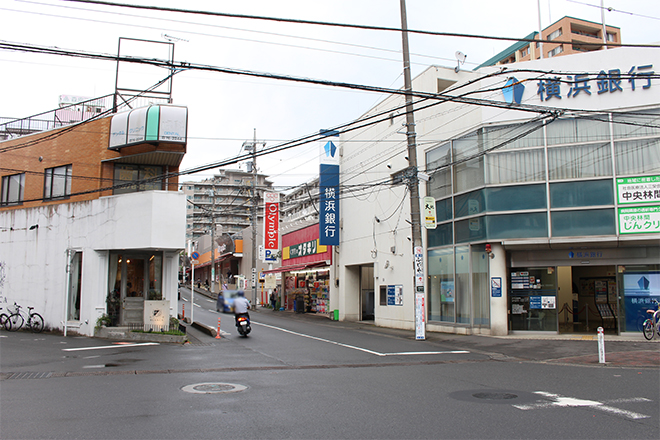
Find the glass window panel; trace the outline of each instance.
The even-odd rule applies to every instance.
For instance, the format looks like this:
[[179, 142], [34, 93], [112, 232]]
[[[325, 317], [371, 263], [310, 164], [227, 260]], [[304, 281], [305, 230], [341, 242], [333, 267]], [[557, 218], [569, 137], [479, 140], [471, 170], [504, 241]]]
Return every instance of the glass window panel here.
[[428, 317], [429, 321], [437, 321], [454, 322], [454, 253], [453, 248], [449, 248], [433, 250], [428, 251], [428, 284], [429, 288], [428, 303]]
[[472, 285], [473, 325], [477, 326], [490, 327], [490, 284], [488, 278], [488, 258], [486, 253], [484, 244], [473, 245], [471, 249], [472, 271]]
[[[497, 147], [498, 149], [507, 150], [522, 148], [544, 146], [542, 124], [536, 123], [533, 125], [529, 123], [522, 123], [524, 124], [494, 127], [490, 127], [485, 130], [486, 149], [491, 149]], [[519, 136], [523, 136], [520, 139], [511, 140]]]
[[644, 140], [621, 142], [615, 142], [615, 158], [617, 175], [656, 173], [660, 172], [660, 139], [652, 139], [650, 140]]
[[497, 211], [525, 210], [534, 209], [542, 209], [546, 208], [546, 192], [544, 183], [536, 185], [515, 186], [496, 188], [485, 188], [486, 198], [486, 211], [492, 212]]
[[540, 213], [508, 214], [506, 215], [490, 215], [486, 217], [487, 230], [489, 239], [520, 238], [548, 237], [547, 215], [544, 211]]
[[162, 254], [154, 254], [149, 257], [149, 285], [148, 300], [162, 300]]
[[53, 169], [51, 168], [52, 169], [47, 169], [45, 170], [44, 179], [45, 177], [44, 184], [44, 198], [48, 198], [51, 196], [52, 192], [52, 181]]
[[613, 185], [612, 180], [599, 180], [597, 181], [559, 182], [550, 184], [550, 198], [551, 208], [575, 207], [586, 206], [611, 205], [614, 203]]
[[[134, 182], [138, 180], [138, 167], [134, 165], [120, 164], [115, 164], [114, 169], [114, 184], [117, 185], [123, 184], [129, 182]], [[137, 191], [137, 186], [135, 185], [128, 186], [114, 189], [114, 194], [120, 194], [133, 192]]]
[[551, 217], [552, 233], [553, 237], [572, 236], [615, 235], [615, 213], [614, 209], [602, 209], [600, 210], [570, 211], [560, 212], [552, 212]]
[[612, 171], [611, 150], [610, 143], [603, 144], [587, 145], [581, 145], [566, 147], [560, 147], [548, 149], [549, 171], [550, 180], [589, 178], [587, 177], [612, 176]]
[[455, 197], [455, 214], [457, 218], [461, 217], [470, 216], [485, 212], [486, 206], [484, 195], [484, 190], [478, 190], [466, 194], [460, 195]]
[[522, 182], [541, 181], [545, 179], [545, 155], [543, 149], [531, 149], [522, 151], [494, 153], [486, 155], [486, 182], [490, 184], [497, 184]]
[[482, 240], [487, 238], [485, 223], [484, 217], [478, 217], [455, 222], [455, 237], [456, 243], [462, 243]]
[[23, 201], [24, 189], [24, 180], [25, 174], [14, 174], [16, 175], [4, 176], [2, 178], [2, 197], [0, 203], [4, 205], [18, 203]]
[[428, 190], [428, 195], [435, 198], [440, 198], [445, 197], [451, 194], [451, 172], [449, 168], [434, 172], [430, 176], [429, 181], [427, 186]]
[[660, 117], [657, 110], [652, 111], [644, 111], [644, 113], [656, 113], [656, 115], [613, 115], [613, 127], [614, 139], [620, 139], [628, 137], [656, 136], [660, 136]]
[[431, 172], [435, 169], [444, 165], [447, 165], [451, 163], [451, 143], [447, 143], [426, 153], [426, 166], [427, 172]]
[[442, 246], [446, 245], [453, 244], [453, 228], [452, 223], [446, 223], [440, 224], [434, 229], [427, 230], [428, 247], [432, 247]]
[[478, 129], [480, 130], [455, 140], [452, 142], [453, 150], [453, 155], [454, 161], [460, 161], [471, 157], [483, 151], [484, 151], [484, 140], [483, 129]]
[[437, 222], [440, 222], [452, 219], [452, 198], [447, 198], [447, 199], [436, 201], [436, 216]]
[[458, 323], [466, 324], [470, 323], [470, 288], [469, 281], [470, 277], [469, 260], [469, 246], [459, 246], [455, 248], [455, 299], [456, 321]]
[[573, 119], [559, 119], [547, 125], [546, 131], [548, 145], [553, 145], [604, 140], [610, 140], [609, 124], [605, 115], [602, 120], [584, 119], [577, 118]]
[[[162, 175], [162, 167], [158, 166], [142, 166], [139, 171], [140, 179], [139, 189], [142, 191], [157, 190], [162, 190], [162, 180], [151, 180], [153, 179], [161, 175]], [[151, 181], [144, 181], [149, 180]]]
[[[626, 318], [620, 320], [622, 332], [641, 332], [643, 323], [647, 316], [646, 310], [654, 308], [653, 299], [660, 300], [660, 283], [652, 281], [660, 278], [660, 264], [650, 264], [648, 265], [633, 265], [619, 266], [617, 273], [617, 277], [618, 291], [621, 299], [620, 304], [620, 315]], [[640, 282], [643, 277], [651, 281], [647, 286]]]
[[51, 197], [61, 197], [66, 195], [66, 182], [68, 177], [67, 172], [67, 167], [58, 167], [53, 170], [52, 186], [52, 190]]
[[[511, 289], [509, 293], [510, 301], [510, 322], [511, 330], [550, 331], [557, 331], [557, 304], [556, 300], [557, 290], [556, 271], [552, 268], [516, 268], [510, 273]], [[555, 308], [543, 308], [543, 296], [548, 297], [555, 297]]]
[[478, 157], [455, 165], [455, 176], [454, 174], [455, 183], [454, 188], [457, 193], [462, 192], [479, 187], [484, 185], [485, 181], [484, 170], [484, 157]]

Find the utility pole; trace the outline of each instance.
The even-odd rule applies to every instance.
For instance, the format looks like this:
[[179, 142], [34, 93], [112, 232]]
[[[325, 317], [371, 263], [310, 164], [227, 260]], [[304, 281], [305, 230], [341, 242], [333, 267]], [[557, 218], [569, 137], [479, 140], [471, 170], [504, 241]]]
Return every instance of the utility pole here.
[[[405, 0], [400, 0], [402, 31], [402, 37], [404, 72], [404, 86], [406, 106], [406, 130], [409, 165], [407, 175], [410, 194], [412, 229], [412, 240], [414, 260], [414, 270], [415, 274], [413, 282], [415, 299], [414, 303], [415, 307], [414, 313], [415, 317], [416, 339], [421, 340], [425, 339], [425, 293], [424, 288], [422, 243], [420, 205], [417, 161], [416, 138], [412, 91], [412, 84], [410, 68], [406, 7]], [[420, 283], [420, 268], [422, 274]]]
[[210, 192], [211, 197], [212, 201], [211, 222], [211, 236], [212, 240], [211, 247], [211, 285], [211, 293], [215, 293], [216, 289], [215, 288], [215, 176], [213, 176], [212, 190]]
[[[257, 188], [257, 181], [256, 150], [257, 148], [256, 131], [255, 127], [252, 143], [247, 141], [243, 143], [244, 150], [252, 152], [252, 192], [251, 196], [252, 206], [251, 218], [252, 234], [252, 267], [251, 271], [252, 293], [252, 308], [256, 310], [257, 300], [257, 230], [256, 232], [257, 222], [258, 196], [256, 192]], [[265, 146], [265, 142], [260, 143]]]

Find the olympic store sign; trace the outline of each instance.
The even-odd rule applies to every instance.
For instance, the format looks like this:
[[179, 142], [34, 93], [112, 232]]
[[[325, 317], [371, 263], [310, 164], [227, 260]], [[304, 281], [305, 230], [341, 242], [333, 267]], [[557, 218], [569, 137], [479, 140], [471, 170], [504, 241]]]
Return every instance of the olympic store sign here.
[[264, 248], [267, 251], [275, 251], [279, 250], [279, 201], [280, 203], [279, 193], [266, 192], [264, 195]]

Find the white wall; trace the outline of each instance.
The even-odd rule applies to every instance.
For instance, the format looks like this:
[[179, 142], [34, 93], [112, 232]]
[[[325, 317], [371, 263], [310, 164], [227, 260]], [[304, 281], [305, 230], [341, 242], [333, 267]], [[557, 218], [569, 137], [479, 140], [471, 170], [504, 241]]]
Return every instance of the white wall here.
[[[185, 197], [182, 192], [150, 191], [101, 198], [93, 201], [70, 203], [0, 212], [0, 262], [4, 268], [4, 281], [0, 282], [0, 306], [4, 307], [15, 302], [24, 307], [31, 306], [44, 317], [47, 327], [62, 329], [65, 314], [67, 250], [83, 251], [81, 315], [78, 332], [92, 336], [97, 317], [104, 312], [108, 285], [108, 258], [110, 250], [121, 249], [165, 251], [163, 269], [163, 293], [165, 299], [176, 299], [178, 260], [172, 256], [185, 247]], [[28, 229], [34, 225], [39, 225], [34, 230]]]

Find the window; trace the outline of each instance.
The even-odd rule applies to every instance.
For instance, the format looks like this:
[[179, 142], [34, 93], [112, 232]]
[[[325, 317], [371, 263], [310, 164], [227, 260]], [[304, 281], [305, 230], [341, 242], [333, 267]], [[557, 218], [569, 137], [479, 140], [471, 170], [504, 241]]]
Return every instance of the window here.
[[0, 206], [4, 206], [23, 203], [25, 182], [25, 173], [2, 177], [2, 190], [0, 202]]
[[598, 180], [594, 181], [582, 181], [560, 182], [550, 184], [550, 198], [551, 208], [566, 208], [588, 206], [610, 205], [614, 204], [613, 184], [611, 180]]
[[82, 252], [73, 252], [71, 256], [69, 275], [69, 288], [67, 302], [67, 320], [72, 321], [70, 320], [76, 321], [80, 319], [81, 288], [82, 272]]
[[599, 210], [571, 211], [552, 212], [552, 235], [555, 237], [580, 236], [607, 235], [613, 235], [616, 233], [615, 226], [615, 213], [614, 209], [603, 209]]
[[557, 38], [562, 35], [562, 29], [560, 28], [556, 30], [549, 34], [547, 39], [549, 40], [553, 40]]
[[524, 57], [528, 55], [529, 55], [529, 50], [530, 50], [529, 46], [528, 46], [521, 50], [521, 56]]
[[564, 46], [560, 45], [548, 52], [548, 57], [552, 57], [557, 55], [558, 54], [563, 52], [563, 47]]
[[135, 181], [135, 184], [113, 189], [113, 194], [120, 194], [140, 191], [159, 190], [163, 189], [162, 179], [158, 177], [163, 174], [163, 170], [162, 166], [139, 165], [127, 164], [115, 164], [114, 171], [114, 185], [120, 185]]
[[428, 317], [429, 321], [435, 321], [454, 322], [454, 300], [455, 296], [454, 281], [454, 251], [452, 247], [428, 251], [428, 285], [430, 290], [428, 296]]
[[575, 145], [568, 147], [548, 148], [549, 174], [550, 180], [574, 179], [604, 176], [612, 176], [611, 146], [608, 142], [602, 144], [580, 145]]
[[52, 199], [65, 197], [71, 195], [72, 165], [59, 166], [61, 167], [50, 168], [45, 170], [44, 185], [44, 190], [43, 199]]

